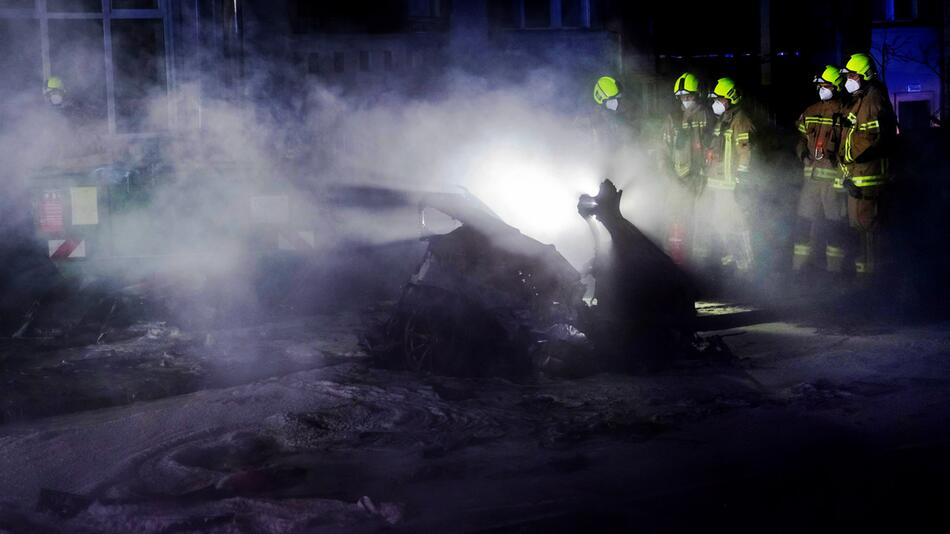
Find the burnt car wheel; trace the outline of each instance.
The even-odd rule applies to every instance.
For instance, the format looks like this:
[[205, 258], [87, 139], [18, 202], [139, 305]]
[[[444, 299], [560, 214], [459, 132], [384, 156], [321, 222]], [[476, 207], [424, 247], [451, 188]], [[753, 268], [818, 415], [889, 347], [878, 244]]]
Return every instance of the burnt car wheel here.
[[434, 358], [439, 349], [441, 337], [429, 318], [422, 314], [412, 313], [405, 321], [403, 336], [403, 351], [405, 368], [417, 372], [433, 370]]

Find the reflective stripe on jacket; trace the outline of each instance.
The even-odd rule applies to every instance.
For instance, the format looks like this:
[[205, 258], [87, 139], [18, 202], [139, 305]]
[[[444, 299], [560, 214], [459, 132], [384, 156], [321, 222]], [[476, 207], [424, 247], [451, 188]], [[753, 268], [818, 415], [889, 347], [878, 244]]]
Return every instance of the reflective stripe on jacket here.
[[705, 162], [706, 135], [708, 123], [707, 110], [698, 104], [692, 109], [678, 114], [674, 113], [668, 116], [664, 125], [663, 136], [665, 162], [661, 162], [666, 169], [671, 165], [675, 175], [681, 178], [692, 175], [699, 175], [703, 170]]
[[889, 157], [893, 138], [896, 134], [896, 122], [886, 90], [879, 87], [874, 83], [854, 95], [854, 101], [847, 107], [846, 120], [847, 127], [839, 153], [844, 173], [859, 187], [868, 187], [884, 184], [889, 178]]
[[842, 172], [838, 164], [838, 154], [842, 130], [841, 122], [843, 107], [839, 99], [833, 99], [826, 101], [820, 101], [808, 107], [799, 118], [797, 122], [798, 131], [802, 134], [798, 144], [798, 155], [803, 161], [803, 173], [806, 179], [834, 181], [836, 188], [841, 188]]
[[722, 115], [712, 131], [712, 149], [715, 160], [707, 171], [707, 188], [733, 190], [738, 182], [736, 174], [750, 171], [755, 130], [753, 123], [746, 113], [740, 107], [732, 107]]

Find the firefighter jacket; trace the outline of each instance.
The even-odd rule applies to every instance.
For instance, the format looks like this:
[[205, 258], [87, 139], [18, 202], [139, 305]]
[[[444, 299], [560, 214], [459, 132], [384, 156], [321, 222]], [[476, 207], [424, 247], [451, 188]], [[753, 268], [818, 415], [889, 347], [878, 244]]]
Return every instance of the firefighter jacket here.
[[801, 135], [798, 145], [797, 152], [804, 165], [804, 175], [806, 179], [834, 181], [836, 188], [841, 189], [842, 173], [838, 163], [838, 155], [842, 134], [842, 111], [844, 107], [839, 99], [820, 101], [808, 107], [798, 119], [797, 128]]
[[752, 161], [752, 150], [754, 141], [755, 129], [751, 119], [740, 106], [732, 106], [721, 115], [712, 132], [709, 162], [707, 169], [707, 187], [713, 189], [734, 190], [741, 174], [749, 172]]
[[845, 127], [843, 133], [843, 141], [839, 150], [839, 157], [846, 177], [851, 179], [857, 187], [868, 187], [882, 185], [889, 179], [889, 157], [894, 136], [896, 135], [896, 121], [886, 88], [873, 83], [854, 93], [852, 102], [845, 109]]
[[666, 119], [663, 130], [663, 168], [671, 168], [675, 176], [685, 181], [694, 182], [688, 178], [698, 178], [703, 174], [705, 162], [705, 154], [707, 143], [708, 122], [707, 110], [698, 103], [692, 109], [670, 114]]

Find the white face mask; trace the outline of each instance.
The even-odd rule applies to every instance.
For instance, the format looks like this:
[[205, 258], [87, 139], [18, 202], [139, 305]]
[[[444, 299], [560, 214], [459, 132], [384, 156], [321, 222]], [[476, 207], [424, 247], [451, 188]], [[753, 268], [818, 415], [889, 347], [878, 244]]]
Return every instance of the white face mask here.
[[55, 106], [58, 106], [62, 104], [64, 99], [62, 94], [54, 92], [54, 93], [50, 94], [49, 99], [50, 103]]
[[695, 100], [682, 100], [681, 103], [682, 107], [684, 111], [688, 111], [694, 107], [696, 103]]
[[846, 81], [845, 86], [846, 90], [850, 93], [853, 93], [860, 89], [861, 85], [859, 81], [854, 79], [849, 79]]
[[618, 109], [619, 105], [619, 100], [615, 98], [612, 98], [605, 101], [605, 106], [608, 110], [615, 111]]
[[717, 99], [712, 105], [712, 109], [715, 115], [722, 115], [726, 109], [724, 104]]
[[818, 91], [819, 96], [822, 101], [826, 101], [831, 99], [833, 95], [833, 91], [825, 87], [820, 87]]

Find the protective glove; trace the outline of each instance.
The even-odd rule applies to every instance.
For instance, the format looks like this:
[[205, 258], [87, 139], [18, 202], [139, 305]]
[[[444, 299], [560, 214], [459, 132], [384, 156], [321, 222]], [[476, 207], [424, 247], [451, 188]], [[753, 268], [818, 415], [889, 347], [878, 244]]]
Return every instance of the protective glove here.
[[580, 196], [577, 208], [580, 215], [586, 219], [592, 216], [597, 216], [601, 219], [605, 217], [622, 218], [620, 211], [620, 199], [622, 195], [622, 190], [618, 190], [610, 180], [604, 180], [601, 184], [597, 196], [593, 197], [586, 194]]
[[856, 199], [860, 199], [863, 197], [861, 188], [856, 185], [851, 178], [846, 178], [843, 182], [843, 186], [851, 197]]

